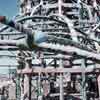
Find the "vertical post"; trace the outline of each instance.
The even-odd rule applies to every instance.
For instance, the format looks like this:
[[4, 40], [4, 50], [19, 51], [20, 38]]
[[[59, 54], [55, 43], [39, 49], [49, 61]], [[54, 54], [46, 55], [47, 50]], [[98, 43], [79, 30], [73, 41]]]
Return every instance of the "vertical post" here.
[[79, 12], [78, 17], [79, 17], [79, 21], [78, 19], [79, 22], [79, 26], [80, 24], [81, 17], [80, 13], [81, 5], [80, 4], [80, 0], [78, 0], [77, 3], [78, 8]]
[[86, 100], [86, 94], [85, 81], [85, 59], [82, 59], [82, 66], [81, 64], [82, 70], [82, 96], [83, 100]]
[[[31, 74], [25, 74], [24, 77], [24, 94], [23, 99], [25, 98], [29, 98], [27, 99], [31, 100]], [[25, 70], [29, 70], [31, 67], [31, 61], [32, 63], [31, 56], [31, 52], [30, 51], [26, 51], [24, 52], [23, 50], [23, 52], [25, 59]]]
[[[25, 74], [25, 78], [24, 81], [25, 79], [24, 84], [24, 94], [26, 94], [29, 99], [30, 100], [31, 100], [31, 75]], [[28, 70], [30, 66], [29, 61], [26, 61], [25, 64], [25, 69], [27, 69]]]
[[20, 76], [22, 77], [21, 80], [20, 84], [21, 88], [21, 100], [23, 100], [24, 88], [24, 75]]
[[22, 98], [28, 98], [29, 100], [29, 77], [26, 73], [24, 76], [24, 97]]
[[62, 13], [62, 0], [58, 0], [58, 5], [59, 15], [63, 14]]
[[41, 73], [39, 71], [38, 80], [38, 100], [42, 100], [41, 91]]
[[99, 96], [99, 100], [100, 100], [100, 74], [97, 79], [98, 85], [98, 91], [99, 93], [98, 92]]
[[16, 84], [16, 99], [19, 100], [20, 100], [21, 95], [20, 86], [20, 75], [17, 75]]
[[[63, 75], [64, 74], [60, 73], [60, 93], [59, 100], [64, 100], [63, 95]], [[62, 0], [58, 0], [58, 8], [59, 16], [63, 15], [62, 14]], [[60, 68], [63, 68], [62, 59], [63, 58], [60, 58], [59, 65]]]
[[29, 100], [31, 100], [31, 74], [29, 77]]
[[[64, 100], [63, 93], [64, 95], [63, 90], [63, 73], [60, 73], [60, 100]], [[60, 68], [63, 68], [63, 62], [62, 58], [60, 58], [59, 65]]]

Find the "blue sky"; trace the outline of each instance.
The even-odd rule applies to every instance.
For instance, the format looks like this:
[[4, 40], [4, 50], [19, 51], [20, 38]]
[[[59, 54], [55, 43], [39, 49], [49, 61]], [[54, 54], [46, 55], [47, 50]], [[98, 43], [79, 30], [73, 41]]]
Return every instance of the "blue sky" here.
[[4, 15], [10, 17], [10, 18], [16, 15], [17, 15], [18, 10], [17, 3], [18, 0], [0, 0], [0, 15]]
[[[17, 2], [18, 0], [0, 0], [0, 15], [3, 15], [9, 17], [9, 18], [12, 18], [13, 16], [16, 16], [18, 13], [17, 12], [18, 12]], [[15, 62], [14, 62], [15, 60], [12, 59], [11, 60], [7, 58], [0, 58], [0, 64], [6, 64], [7, 66], [8, 62], [11, 64], [14, 64]], [[0, 74], [2, 73], [2, 74], [8, 74], [9, 72], [8, 71], [9, 68], [8, 67], [6, 67], [5, 68], [0, 66]], [[0, 54], [2, 53], [3, 55], [4, 53], [7, 54], [7, 53], [4, 52], [0, 52]], [[3, 63], [2, 62], [3, 62]], [[4, 63], [5, 62], [5, 63]]]

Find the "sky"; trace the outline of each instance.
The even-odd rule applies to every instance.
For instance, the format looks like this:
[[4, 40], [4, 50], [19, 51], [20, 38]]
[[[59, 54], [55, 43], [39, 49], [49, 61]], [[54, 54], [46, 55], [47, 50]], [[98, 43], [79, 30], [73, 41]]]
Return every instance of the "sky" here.
[[0, 0], [0, 15], [2, 15], [7, 16], [11, 18], [16, 15], [17, 15], [18, 10], [17, 3], [18, 0]]
[[[7, 16], [8, 18], [12, 18], [18, 14], [17, 11], [18, 13], [17, 1], [19, 0], [0, 0], [0, 15]], [[6, 64], [6, 65], [10, 63], [10, 64], [14, 64], [15, 62], [15, 60], [11, 59], [12, 60], [5, 58], [0, 58], [0, 64], [5, 64]], [[7, 69], [9, 68], [5, 67], [1, 67], [0, 65], [0, 75], [2, 73], [3, 74], [7, 74], [8, 73]], [[0, 52], [0, 54], [3, 53], [4, 54], [8, 54], [4, 52]], [[5, 62], [6, 63], [4, 63], [4, 62]]]

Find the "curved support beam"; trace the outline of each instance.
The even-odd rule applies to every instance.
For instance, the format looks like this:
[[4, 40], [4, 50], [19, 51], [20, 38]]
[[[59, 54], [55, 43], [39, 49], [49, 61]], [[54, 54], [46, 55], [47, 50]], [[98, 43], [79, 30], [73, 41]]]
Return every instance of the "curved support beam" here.
[[[100, 54], [98, 53], [96, 53], [84, 50], [76, 47], [70, 46], [66, 46], [62, 45], [62, 46], [58, 44], [46, 43], [41, 43], [37, 45], [39, 46], [38, 47], [46, 48], [49, 49], [58, 50], [66, 52], [70, 54], [75, 53], [77, 55], [87, 58], [91, 58], [93, 60], [100, 61]], [[99, 63], [98, 61], [97, 63]]]

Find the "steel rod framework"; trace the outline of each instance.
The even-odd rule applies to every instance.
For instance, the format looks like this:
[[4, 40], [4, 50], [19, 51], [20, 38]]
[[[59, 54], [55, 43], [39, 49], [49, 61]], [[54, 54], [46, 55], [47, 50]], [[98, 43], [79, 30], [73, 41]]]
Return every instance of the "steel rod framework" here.
[[[91, 100], [90, 96], [94, 99], [90, 94], [96, 94], [97, 90], [99, 95], [98, 98], [100, 98], [100, 76], [98, 76], [100, 72], [100, 48], [99, 43], [100, 41], [99, 30], [100, 23], [96, 20], [100, 20], [98, 14], [99, 16], [99, 4], [97, 4], [97, 0], [93, 0], [93, 4], [88, 4], [88, 0], [79, 0], [72, 2], [74, 0], [20, 0], [19, 8], [20, 6], [20, 16], [16, 17], [14, 21], [10, 20], [11, 21], [7, 20], [2, 23], [7, 25], [0, 28], [0, 50], [19, 50], [23, 52], [23, 56], [19, 56], [5, 55], [1, 55], [0, 58], [8, 56], [10, 58], [14, 58], [18, 59], [18, 70], [17, 68], [18, 79], [16, 82], [18, 81], [17, 88], [20, 88], [21, 81], [19, 81], [24, 75], [23, 89], [24, 95], [21, 90], [17, 96], [18, 100], [23, 99], [27, 96], [28, 100], [34, 99], [32, 92], [38, 91], [39, 93], [35, 99], [42, 100], [43, 95], [41, 90], [43, 85], [41, 81], [47, 80], [51, 83], [57, 83], [59, 78], [59, 86], [50, 85], [52, 91], [52, 87], [56, 92], [58, 86], [60, 89], [60, 93], [53, 94], [49, 92], [48, 96], [45, 96], [46, 100], [53, 98], [59, 97], [59, 100], [64, 100], [66, 96], [69, 97], [73, 97], [79, 99], [87, 100], [87, 98]], [[92, 85], [92, 88], [95, 83], [98, 85], [98, 90], [88, 89]], [[38, 34], [41, 29], [41, 33], [46, 34], [46, 37], [41, 38], [42, 34]], [[66, 77], [68, 79], [63, 79], [66, 73], [68, 73], [71, 75]], [[34, 54], [32, 57], [27, 50], [31, 50], [29, 52], [34, 52]], [[36, 80], [38, 80], [38, 87], [34, 85]], [[36, 42], [36, 37], [43, 41]], [[97, 79], [98, 83], [96, 81], [93, 84], [91, 83], [95, 81], [91, 79]], [[81, 92], [79, 88], [79, 82], [81, 85]], [[92, 78], [89, 77], [92, 73]], [[47, 41], [42, 40], [45, 38]], [[22, 64], [25, 67], [21, 67]], [[80, 92], [77, 94], [74, 92]], [[77, 79], [77, 74], [79, 76]], [[51, 54], [52, 51], [53, 57]], [[46, 54], [49, 53], [49, 56]], [[2, 16], [1, 19], [2, 21]], [[33, 33], [36, 32], [38, 33]], [[41, 56], [42, 53], [42, 58]], [[89, 79], [89, 83], [88, 80]]]
[[[80, 68], [42, 68], [38, 67], [40, 68], [34, 67], [33, 69], [29, 69], [17, 70], [17, 73], [20, 74], [30, 74], [34, 73], [32, 74], [37, 73], [41, 73], [39, 72], [44, 73], [67, 73], [65, 72], [74, 73], [82, 73], [83, 71], [83, 69], [79, 67]], [[88, 73], [92, 73], [94, 71], [94, 67], [93, 70], [90, 66], [90, 68], [85, 68], [85, 71], [83, 72]], [[99, 73], [99, 71], [96, 72], [93, 73]], [[99, 70], [99, 68], [97, 69]], [[50, 67], [50, 66], [49, 65], [49, 67]]]

